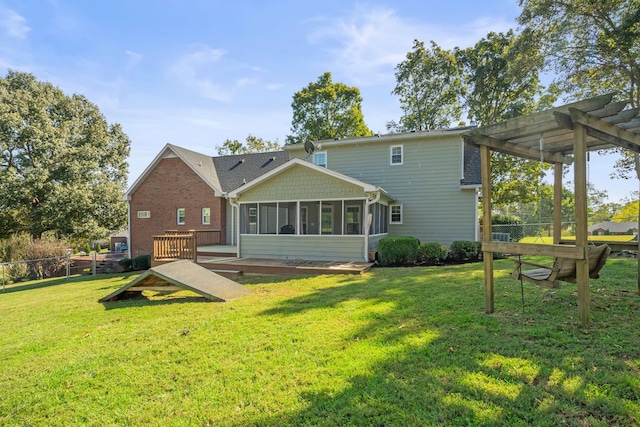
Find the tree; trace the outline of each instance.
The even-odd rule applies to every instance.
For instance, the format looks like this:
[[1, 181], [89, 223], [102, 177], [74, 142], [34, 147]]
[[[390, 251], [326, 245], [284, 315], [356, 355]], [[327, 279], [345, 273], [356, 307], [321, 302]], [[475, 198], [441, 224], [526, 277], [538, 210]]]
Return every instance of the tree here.
[[245, 145], [237, 140], [226, 139], [222, 146], [216, 146], [218, 155], [222, 156], [226, 155], [245, 154], [275, 151], [280, 151], [281, 148], [278, 142], [274, 142], [262, 139], [249, 134], [246, 139]]
[[622, 207], [613, 217], [612, 221], [617, 222], [634, 222], [638, 221], [639, 213], [639, 204], [637, 200], [635, 201], [629, 202]]
[[[387, 124], [389, 130], [405, 131], [447, 127], [459, 120], [463, 110], [471, 122], [480, 125], [487, 125], [550, 107], [555, 98], [552, 92], [544, 93], [539, 81], [539, 70], [544, 66], [536, 36], [532, 30], [516, 34], [511, 30], [506, 33], [490, 33], [471, 47], [463, 49], [457, 47], [451, 51], [444, 50], [432, 41], [430, 49], [426, 49], [423, 43], [416, 40], [412, 51], [407, 54], [407, 59], [396, 67], [397, 84], [393, 93], [399, 95], [403, 114], [398, 124], [391, 122]], [[497, 206], [537, 200], [539, 196], [538, 188], [549, 165], [531, 161], [513, 156], [494, 152], [491, 159], [493, 203]]]
[[125, 190], [128, 165], [126, 161], [130, 150], [130, 142], [118, 123], [109, 125], [96, 106], [80, 95], [68, 96], [50, 83], [40, 82], [31, 74], [9, 71], [5, 78], [0, 78], [0, 193], [1, 223], [9, 228], [2, 228], [2, 237], [24, 230], [37, 239], [46, 231], [54, 231], [58, 236], [97, 238], [107, 236], [109, 231], [120, 229], [126, 222], [126, 204], [121, 200]]
[[540, 98], [542, 91], [539, 78], [539, 72], [542, 68], [544, 59], [540, 51], [539, 38], [533, 31], [527, 30], [517, 35], [511, 29], [506, 33], [489, 33], [472, 47], [464, 49], [456, 48], [455, 53], [466, 90], [461, 91], [468, 117], [471, 122], [482, 126], [531, 113], [551, 106], [549, 97]]
[[448, 127], [460, 119], [462, 109], [459, 103], [459, 98], [463, 89], [461, 76], [456, 57], [450, 52], [439, 47], [435, 42], [431, 41], [431, 48], [427, 49], [422, 41], [414, 40], [413, 50], [408, 53], [405, 60], [396, 66], [396, 86], [391, 93], [400, 97], [400, 103], [403, 114], [398, 123], [392, 121], [386, 124], [388, 130], [401, 132], [414, 130], [418, 131]]
[[[491, 32], [472, 47], [464, 49], [455, 48], [455, 54], [465, 89], [461, 92], [469, 120], [481, 126], [488, 125], [550, 107], [555, 98], [551, 93], [543, 94], [539, 79], [539, 70], [544, 66], [537, 35], [532, 30], [517, 34], [510, 30], [506, 33], [497, 33]], [[540, 196], [539, 188], [545, 171], [549, 169], [550, 165], [502, 153], [493, 152], [491, 160], [492, 178], [492, 193], [494, 204], [498, 205], [537, 200]]]
[[[540, 31], [541, 40], [548, 67], [556, 72], [557, 76], [555, 81], [559, 88], [574, 98], [581, 98], [611, 92], [619, 92], [636, 107], [640, 106], [640, 0], [618, 0], [596, 1], [572, 0], [553, 1], [547, 0], [519, 0], [523, 9], [518, 19], [519, 23], [528, 28]], [[628, 178], [635, 169], [636, 176], [640, 179], [640, 158], [638, 154], [625, 151], [617, 166], [618, 176]]]
[[325, 72], [316, 82], [312, 82], [300, 91], [294, 94], [292, 103], [293, 115], [291, 130], [293, 134], [286, 137], [286, 144], [302, 143], [309, 141], [350, 137], [368, 136], [372, 134], [371, 130], [366, 126], [361, 108], [362, 99], [359, 89], [355, 87], [350, 87], [341, 83], [332, 83], [331, 72]]

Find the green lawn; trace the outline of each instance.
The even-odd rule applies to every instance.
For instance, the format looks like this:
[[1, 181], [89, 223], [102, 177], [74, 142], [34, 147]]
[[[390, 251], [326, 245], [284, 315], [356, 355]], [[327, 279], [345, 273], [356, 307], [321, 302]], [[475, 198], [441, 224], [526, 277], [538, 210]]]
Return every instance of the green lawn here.
[[584, 329], [577, 328], [575, 285], [563, 284], [560, 289], [546, 290], [524, 283], [525, 314], [523, 316], [520, 283], [508, 278], [511, 261], [496, 260], [495, 314], [485, 315], [481, 264], [420, 268], [380, 268], [361, 276], [323, 276], [312, 278], [244, 278], [255, 293], [228, 303], [211, 303], [185, 292], [168, 296], [158, 296], [100, 304], [95, 301], [137, 276], [133, 274], [35, 282], [8, 286], [0, 296], [0, 425], [23, 426], [84, 425], [259, 426], [370, 426], [493, 425], [580, 426], [637, 425], [640, 421], [640, 298], [637, 294], [636, 259], [610, 259], [602, 272], [602, 279], [592, 282], [592, 327]]
[[[634, 240], [635, 236], [631, 235], [611, 235], [607, 236], [588, 236], [589, 241], [596, 242], [608, 241], [611, 242], [628, 242]], [[518, 243], [529, 243], [552, 244], [553, 242], [553, 237], [546, 236], [538, 237], [532, 236], [528, 236], [521, 239]], [[562, 240], [575, 240], [575, 236], [562, 236]]]

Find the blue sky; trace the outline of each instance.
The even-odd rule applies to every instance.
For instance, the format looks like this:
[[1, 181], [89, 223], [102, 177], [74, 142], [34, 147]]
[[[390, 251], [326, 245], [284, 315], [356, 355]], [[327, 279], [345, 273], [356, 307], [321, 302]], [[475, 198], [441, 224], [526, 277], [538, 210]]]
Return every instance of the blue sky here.
[[[386, 132], [385, 122], [399, 119], [401, 113], [398, 100], [391, 93], [395, 85], [394, 68], [411, 49], [414, 38], [426, 42], [433, 40], [445, 48], [471, 46], [490, 31], [505, 31], [516, 26], [515, 19], [520, 11], [516, 0], [452, 1], [389, 0], [355, 2], [348, 0], [302, 1], [236, 0], [232, 1], [182, 0], [0, 0], [0, 72], [4, 77], [8, 69], [30, 72], [40, 80], [49, 81], [67, 93], [80, 93], [99, 106], [109, 123], [119, 122], [131, 140], [129, 184], [133, 182], [167, 142], [213, 156], [226, 138], [244, 141], [248, 134], [282, 143], [290, 132], [292, 95], [329, 70], [334, 80], [361, 89], [365, 122], [375, 132]], [[589, 178], [599, 190], [607, 190], [611, 201], [617, 201], [638, 188], [637, 181], [611, 180], [608, 176], [615, 158], [592, 155]]]

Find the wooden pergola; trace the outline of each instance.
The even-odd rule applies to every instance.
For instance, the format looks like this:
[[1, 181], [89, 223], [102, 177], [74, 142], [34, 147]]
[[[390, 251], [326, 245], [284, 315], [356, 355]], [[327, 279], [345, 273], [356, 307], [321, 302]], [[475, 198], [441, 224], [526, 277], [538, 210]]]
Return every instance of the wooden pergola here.
[[[465, 141], [480, 147], [481, 153], [482, 181], [483, 237], [485, 312], [490, 313], [494, 312], [494, 277], [493, 270], [494, 252], [529, 255], [545, 255], [555, 257], [576, 259], [576, 277], [578, 296], [578, 319], [581, 326], [588, 327], [590, 315], [590, 299], [588, 253], [587, 192], [587, 151], [618, 147], [640, 153], [640, 121], [638, 108], [629, 108], [628, 101], [612, 102], [613, 95], [604, 95], [472, 130], [465, 135]], [[553, 245], [492, 242], [491, 166], [490, 160], [492, 150], [554, 165]], [[574, 163], [575, 216], [576, 237], [575, 245], [560, 245], [561, 231], [562, 165]], [[637, 267], [640, 273], [640, 256]], [[640, 290], [640, 274], [637, 285]]]

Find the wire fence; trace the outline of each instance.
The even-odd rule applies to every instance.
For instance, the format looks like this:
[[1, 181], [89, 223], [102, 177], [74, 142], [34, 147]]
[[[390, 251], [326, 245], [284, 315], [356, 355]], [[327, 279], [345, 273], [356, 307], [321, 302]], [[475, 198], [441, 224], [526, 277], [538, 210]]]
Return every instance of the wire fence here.
[[60, 256], [0, 263], [0, 280], [2, 284], [2, 292], [9, 283], [16, 283], [27, 280], [34, 280], [52, 277], [64, 277], [68, 278], [75, 274], [89, 273], [93, 275], [97, 274], [97, 257], [96, 253], [84, 255], [72, 255], [69, 251], [67, 254]]
[[[526, 237], [553, 237], [553, 223], [515, 224], [492, 224], [492, 240], [507, 242], [518, 242]], [[575, 222], [562, 222], [562, 235], [573, 235]]]

